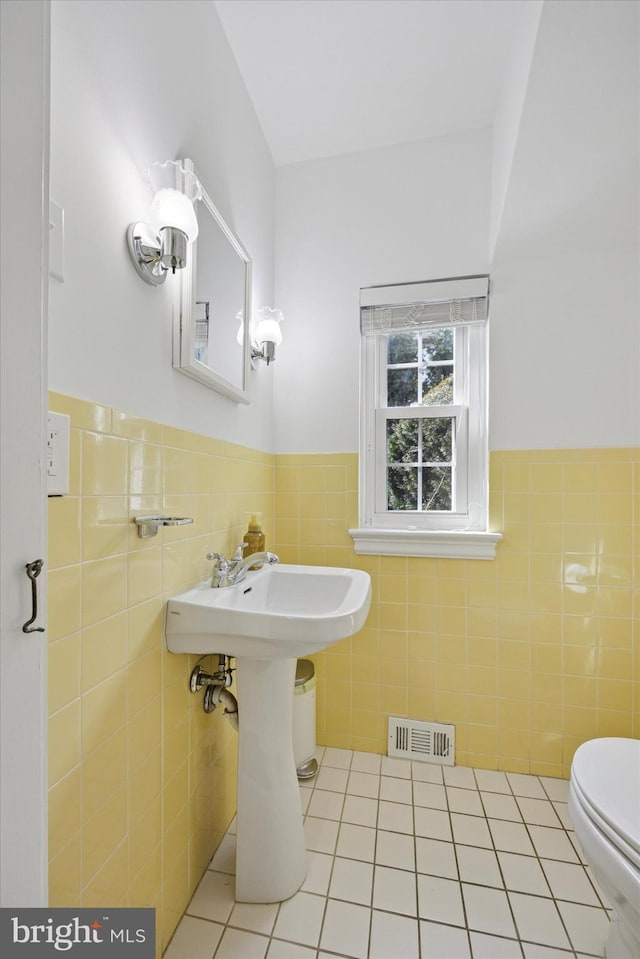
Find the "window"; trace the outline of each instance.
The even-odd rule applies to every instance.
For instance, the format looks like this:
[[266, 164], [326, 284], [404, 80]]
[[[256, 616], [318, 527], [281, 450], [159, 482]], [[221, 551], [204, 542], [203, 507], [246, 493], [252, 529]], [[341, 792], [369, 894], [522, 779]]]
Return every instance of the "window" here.
[[487, 533], [486, 317], [489, 279], [484, 276], [389, 287], [364, 288], [361, 292], [361, 322], [363, 346], [361, 398], [362, 410], [360, 463], [361, 501], [360, 529], [351, 531], [359, 552], [492, 558], [499, 535]]

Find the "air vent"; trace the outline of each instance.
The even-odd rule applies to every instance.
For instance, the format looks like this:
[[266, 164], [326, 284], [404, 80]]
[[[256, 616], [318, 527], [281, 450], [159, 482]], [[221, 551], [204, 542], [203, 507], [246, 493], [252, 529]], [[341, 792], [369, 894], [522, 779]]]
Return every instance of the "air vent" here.
[[388, 756], [409, 758], [420, 761], [453, 766], [455, 753], [455, 727], [451, 725], [416, 721], [389, 717], [388, 726]]

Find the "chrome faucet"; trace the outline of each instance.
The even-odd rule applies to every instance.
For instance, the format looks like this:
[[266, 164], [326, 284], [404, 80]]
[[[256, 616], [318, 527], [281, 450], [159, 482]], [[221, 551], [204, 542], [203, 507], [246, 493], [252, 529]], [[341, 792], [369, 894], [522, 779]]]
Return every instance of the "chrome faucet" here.
[[229, 560], [219, 553], [208, 553], [206, 558], [214, 562], [211, 583], [211, 588], [220, 588], [234, 585], [243, 581], [249, 568], [255, 566], [272, 565], [279, 562], [279, 556], [269, 551], [259, 552], [243, 557], [241, 545], [237, 547], [233, 560]]

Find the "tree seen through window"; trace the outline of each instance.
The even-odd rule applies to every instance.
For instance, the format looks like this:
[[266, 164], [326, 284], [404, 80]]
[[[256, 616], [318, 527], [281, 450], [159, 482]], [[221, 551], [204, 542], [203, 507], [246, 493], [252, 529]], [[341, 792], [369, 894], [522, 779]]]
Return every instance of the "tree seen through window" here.
[[[386, 441], [387, 508], [391, 510], [418, 511], [450, 511], [454, 508], [452, 492], [452, 478], [455, 456], [455, 417], [434, 415], [427, 417], [392, 417], [387, 420]], [[387, 407], [437, 407], [452, 405], [454, 396], [454, 337], [451, 328], [389, 334], [387, 338]]]

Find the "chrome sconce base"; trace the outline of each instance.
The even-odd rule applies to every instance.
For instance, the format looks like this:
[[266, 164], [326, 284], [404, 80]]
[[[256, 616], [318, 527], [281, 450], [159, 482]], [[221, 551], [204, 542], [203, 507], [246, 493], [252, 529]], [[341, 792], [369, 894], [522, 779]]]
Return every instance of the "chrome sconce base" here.
[[265, 341], [262, 345], [262, 351], [252, 347], [251, 351], [251, 358], [252, 362], [259, 359], [264, 360], [268, 366], [275, 361], [275, 343], [270, 341]]
[[132, 262], [139, 276], [149, 285], [158, 286], [164, 283], [169, 272], [175, 273], [176, 269], [184, 269], [187, 259], [188, 236], [182, 231], [174, 227], [163, 227], [158, 238], [148, 225], [141, 221], [130, 224], [127, 233], [127, 245]]

